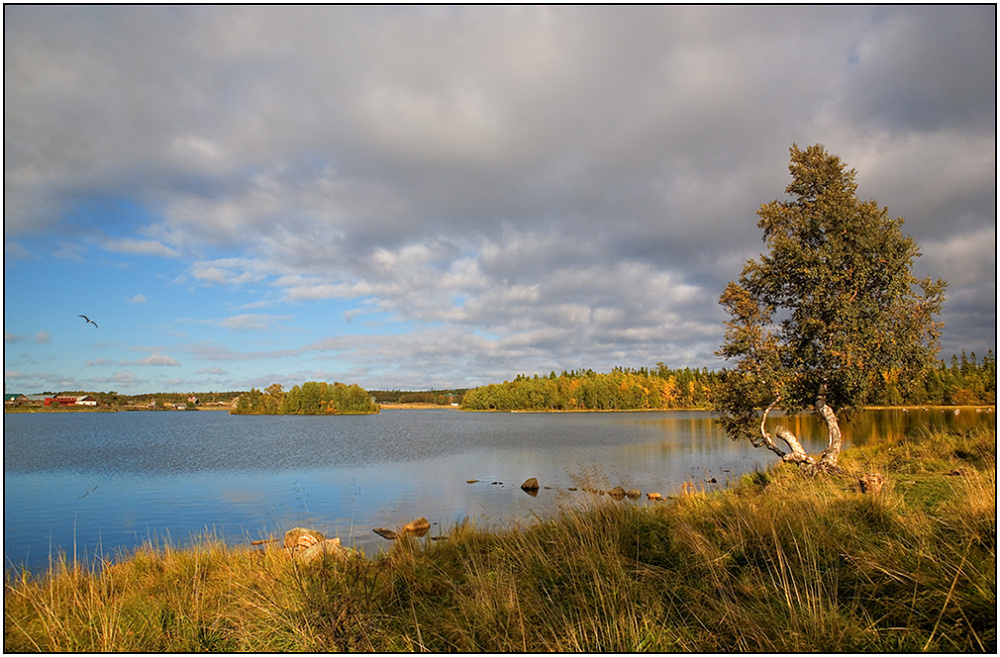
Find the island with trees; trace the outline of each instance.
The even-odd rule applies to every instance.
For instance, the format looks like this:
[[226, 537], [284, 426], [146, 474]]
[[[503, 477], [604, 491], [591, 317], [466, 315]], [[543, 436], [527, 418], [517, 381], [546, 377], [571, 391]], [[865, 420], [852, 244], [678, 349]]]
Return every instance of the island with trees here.
[[280, 384], [275, 383], [261, 391], [254, 388], [247, 393], [240, 395], [232, 412], [237, 415], [347, 415], [376, 414], [380, 412], [379, 404], [375, 400], [365, 389], [355, 384], [332, 383], [309, 381], [300, 386], [296, 385], [286, 392]]

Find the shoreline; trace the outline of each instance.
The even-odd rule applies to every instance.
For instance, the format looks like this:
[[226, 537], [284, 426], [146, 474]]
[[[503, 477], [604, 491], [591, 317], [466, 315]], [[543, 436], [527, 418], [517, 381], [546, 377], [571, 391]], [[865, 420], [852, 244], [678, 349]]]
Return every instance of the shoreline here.
[[[232, 545], [208, 535], [191, 547], [145, 546], [93, 572], [65, 555], [46, 572], [18, 572], [5, 581], [5, 649], [14, 652], [584, 652], [726, 652], [992, 652], [996, 651], [995, 428], [967, 435], [936, 434], [923, 439], [900, 437], [843, 452], [839, 474], [804, 479], [796, 467], [778, 462], [718, 492], [689, 487], [665, 500], [633, 505], [601, 495], [583, 509], [566, 508], [552, 518], [508, 528], [478, 528], [472, 520], [445, 529], [439, 536], [399, 537], [388, 550], [371, 557], [330, 544], [313, 562], [279, 539], [256, 546]], [[802, 634], [803, 626], [841, 631]], [[873, 472], [884, 485], [866, 490]], [[901, 595], [919, 584], [921, 595]]]
[[[524, 414], [528, 413], [549, 414], [592, 413], [683, 412], [713, 412], [712, 408], [653, 408], [631, 409], [513, 409], [509, 410], [493, 409], [466, 409], [456, 405], [441, 405], [429, 403], [379, 403], [380, 410], [445, 410], [476, 413], [511, 413]], [[209, 407], [190, 409], [154, 409], [131, 407], [78, 407], [58, 407], [13, 406], [4, 408], [4, 413], [24, 414], [41, 413], [103, 413], [126, 412], [160, 412], [221, 411], [232, 412], [230, 407]], [[996, 411], [996, 404], [969, 404], [965, 405], [917, 405], [885, 406], [879, 405], [865, 406], [861, 410], [885, 411], [890, 410], [914, 411], [945, 410], [974, 410], [978, 412]], [[805, 413], [813, 412], [806, 409]]]

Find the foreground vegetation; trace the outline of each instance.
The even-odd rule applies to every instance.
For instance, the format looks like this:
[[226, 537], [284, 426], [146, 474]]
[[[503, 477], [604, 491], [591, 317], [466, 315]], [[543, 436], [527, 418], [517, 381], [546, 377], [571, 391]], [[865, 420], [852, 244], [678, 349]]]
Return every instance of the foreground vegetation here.
[[[64, 561], [43, 576], [7, 575], [4, 594], [4, 646], [7, 651], [502, 651], [681, 651], [827, 652], [996, 651], [996, 436], [993, 428], [962, 435], [913, 435], [847, 451], [841, 460], [844, 476], [805, 477], [791, 465], [754, 473], [729, 490], [710, 494], [691, 489], [671, 500], [644, 506], [597, 496], [591, 508], [563, 510], [556, 518], [509, 530], [488, 532], [469, 525], [454, 528], [446, 541], [403, 539], [371, 560], [359, 555], [304, 565], [277, 548], [262, 551], [226, 546], [209, 538], [189, 550], [143, 548], [126, 560], [94, 572]], [[856, 481], [870, 471], [886, 476], [880, 493], [861, 493]]]

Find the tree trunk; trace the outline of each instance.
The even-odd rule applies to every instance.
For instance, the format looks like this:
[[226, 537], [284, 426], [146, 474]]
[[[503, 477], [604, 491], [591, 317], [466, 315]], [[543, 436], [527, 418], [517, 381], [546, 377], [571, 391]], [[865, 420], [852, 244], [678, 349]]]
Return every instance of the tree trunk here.
[[775, 435], [783, 440], [791, 451], [787, 453], [775, 444], [771, 436], [765, 429], [765, 424], [768, 413], [780, 402], [780, 396], [765, 410], [761, 422], [760, 429], [764, 444], [773, 452], [777, 454], [783, 461], [815, 465], [816, 461], [805, 452], [800, 442], [794, 434], [784, 426], [778, 426], [775, 430]]
[[826, 387], [825, 384], [821, 385], [816, 400], [816, 408], [826, 423], [828, 436], [828, 446], [824, 451], [820, 461], [823, 465], [828, 467], [837, 468], [839, 456], [842, 445], [842, 438], [838, 419], [832, 408], [826, 402]]
[[790, 451], [786, 452], [775, 443], [770, 433], [765, 430], [765, 425], [768, 413], [779, 404], [780, 398], [776, 399], [765, 411], [762, 418], [760, 428], [763, 444], [770, 450], [779, 456], [783, 461], [796, 463], [800, 465], [819, 466], [828, 471], [837, 471], [839, 455], [842, 447], [842, 436], [837, 416], [831, 407], [825, 401], [825, 385], [817, 396], [816, 409], [827, 424], [828, 444], [819, 461], [808, 455], [795, 435], [786, 427], [779, 425], [773, 434], [786, 443]]

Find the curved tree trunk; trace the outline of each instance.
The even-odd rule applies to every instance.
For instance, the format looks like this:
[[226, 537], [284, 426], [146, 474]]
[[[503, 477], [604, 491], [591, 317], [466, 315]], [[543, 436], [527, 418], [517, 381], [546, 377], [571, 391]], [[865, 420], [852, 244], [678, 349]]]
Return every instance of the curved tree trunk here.
[[784, 426], [778, 426], [775, 430], [775, 435], [783, 440], [791, 451], [787, 453], [776, 445], [770, 434], [765, 429], [765, 424], [768, 413], [781, 401], [779, 396], [765, 411], [762, 418], [760, 428], [764, 444], [784, 461], [789, 462], [815, 464], [815, 460], [805, 452], [800, 442], [794, 434]]
[[826, 403], [824, 386], [817, 397], [816, 404], [816, 408], [826, 423], [828, 435], [828, 445], [822, 455], [820, 462], [825, 466], [836, 468], [842, 445], [842, 438], [838, 419], [832, 408]]
[[820, 465], [829, 470], [837, 470], [839, 456], [842, 446], [842, 436], [837, 416], [831, 407], [826, 403], [825, 394], [825, 389], [821, 389], [816, 401], [816, 409], [826, 423], [828, 436], [828, 444], [819, 461], [808, 455], [795, 435], [785, 427], [780, 425], [774, 430], [774, 435], [786, 443], [790, 451], [786, 452], [777, 445], [771, 435], [764, 429], [768, 413], [774, 409], [780, 402], [780, 398], [776, 399], [765, 411], [762, 418], [760, 428], [763, 444], [770, 450], [776, 454], [784, 461], [813, 466]]

